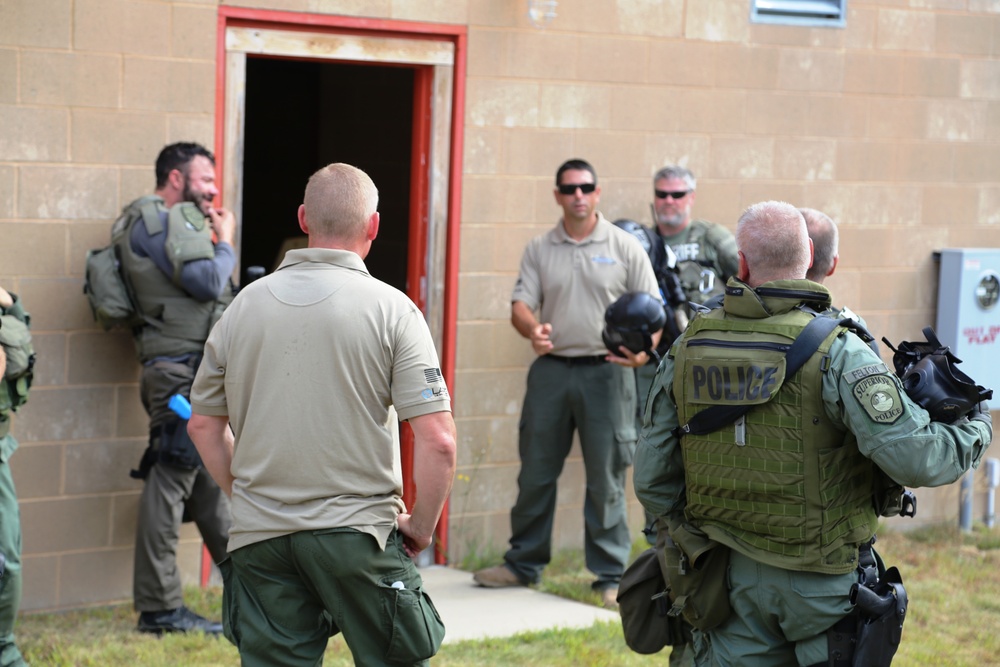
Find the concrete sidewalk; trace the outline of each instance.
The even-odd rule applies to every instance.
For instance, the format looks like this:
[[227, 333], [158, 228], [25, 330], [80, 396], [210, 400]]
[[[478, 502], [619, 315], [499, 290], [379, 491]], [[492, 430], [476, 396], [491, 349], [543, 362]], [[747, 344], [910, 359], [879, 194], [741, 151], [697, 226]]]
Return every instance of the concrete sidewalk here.
[[434, 565], [419, 569], [426, 591], [433, 601], [446, 627], [445, 643], [491, 637], [504, 637], [523, 632], [565, 627], [574, 628], [588, 627], [598, 620], [620, 622], [620, 617], [617, 612], [570, 600], [525, 587], [492, 589], [480, 587], [473, 582], [472, 573], [444, 566]]

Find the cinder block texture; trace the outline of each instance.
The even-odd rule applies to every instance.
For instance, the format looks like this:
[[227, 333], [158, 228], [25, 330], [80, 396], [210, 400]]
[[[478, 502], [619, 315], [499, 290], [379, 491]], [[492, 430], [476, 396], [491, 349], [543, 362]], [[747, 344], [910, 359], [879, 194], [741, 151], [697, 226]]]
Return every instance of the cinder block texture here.
[[130, 548], [120, 547], [115, 549], [63, 555], [61, 559], [59, 583], [59, 607], [69, 608], [100, 603], [109, 603], [132, 598], [132, 573], [133, 552]]
[[15, 49], [5, 48], [0, 48], [0, 104], [10, 104], [17, 101], [17, 69], [18, 53]]
[[112, 168], [53, 166], [21, 167], [19, 181], [18, 214], [21, 218], [74, 220], [81, 219], [113, 219], [117, 212], [117, 171]]
[[147, 112], [125, 113], [119, 111], [85, 110], [74, 110], [72, 115], [73, 131], [71, 146], [74, 161], [83, 163], [117, 165], [123, 164], [142, 165], [149, 163], [149, 156], [157, 154], [164, 144], [163, 139], [166, 135], [167, 116], [161, 113]]
[[215, 78], [215, 64], [210, 62], [186, 61], [134, 57], [125, 59], [123, 93], [125, 108], [132, 109], [173, 112], [193, 112], [210, 113], [214, 106]]
[[876, 41], [877, 48], [887, 50], [912, 51], [929, 51], [934, 46], [935, 24], [934, 15], [928, 12], [912, 10], [880, 9], [878, 16], [878, 29]]
[[4, 128], [0, 135], [0, 156], [5, 160], [48, 162], [58, 162], [67, 159], [68, 129], [68, 112], [64, 109], [0, 105], [0, 128]]
[[2, 6], [2, 20], [0, 20], [0, 45], [65, 49], [71, 46], [71, 36], [72, 0], [6, 0]]
[[119, 104], [121, 87], [121, 57], [117, 55], [74, 53], [25, 50], [21, 52], [21, 82], [20, 95], [22, 103], [64, 106], [116, 108]]
[[685, 37], [694, 40], [704, 40], [718, 42], [745, 42], [749, 34], [749, 23], [746, 5], [728, 0], [701, 0], [697, 2], [688, 2], [685, 18]]
[[[21, 445], [9, 460], [12, 474], [16, 485], [18, 498], [21, 502], [34, 499], [50, 498], [62, 494], [64, 470], [62, 464], [64, 448], [62, 444], [44, 445], [28, 445]], [[19, 438], [19, 416], [15, 416], [12, 433]]]
[[89, 497], [82, 498], [29, 501], [21, 502], [23, 545], [25, 554], [54, 552], [65, 550], [65, 536], [71, 534], [75, 536], [75, 549], [81, 551], [100, 548], [107, 546], [109, 534], [108, 525], [110, 501], [109, 497]]
[[[169, 27], [171, 23], [170, 3], [158, 2], [138, 2], [127, 0], [75, 0], [73, 18], [73, 44], [75, 49], [83, 51], [95, 51], [148, 56], [166, 56], [170, 54]], [[209, 37], [213, 27], [207, 23], [203, 28]], [[163, 38], [150, 38], [159, 34]]]
[[[26, 276], [39, 275], [62, 275], [65, 270], [65, 228], [62, 224], [17, 222], [0, 222], [0, 234], [5, 241], [0, 247], [0, 264], [5, 274]], [[27, 300], [27, 295], [25, 303], [31, 313], [44, 305]]]

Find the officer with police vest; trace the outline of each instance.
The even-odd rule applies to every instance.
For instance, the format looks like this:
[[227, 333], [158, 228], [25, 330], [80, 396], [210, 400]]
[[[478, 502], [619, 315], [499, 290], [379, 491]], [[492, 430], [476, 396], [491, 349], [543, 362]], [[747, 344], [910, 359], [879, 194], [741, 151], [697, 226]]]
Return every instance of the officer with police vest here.
[[682, 285], [689, 302], [701, 304], [722, 293], [727, 280], [736, 273], [738, 267], [735, 241], [728, 229], [715, 223], [690, 218], [696, 195], [696, 180], [692, 172], [681, 166], [669, 165], [656, 172], [653, 178], [654, 196], [652, 211], [657, 234], [662, 241], [675, 254]]
[[221, 624], [199, 616], [183, 605], [181, 582], [176, 560], [181, 521], [194, 520], [215, 562], [220, 562], [226, 554], [230, 521], [229, 500], [207, 472], [187, 434], [187, 421], [168, 405], [176, 393], [187, 399], [209, 332], [233, 296], [231, 277], [236, 259], [233, 245], [236, 223], [232, 212], [211, 207], [217, 194], [213, 154], [197, 143], [176, 143], [164, 147], [156, 160], [156, 194], [133, 201], [116, 222], [111, 236], [118, 240], [123, 269], [146, 324], [132, 330], [141, 368], [141, 399], [150, 419], [149, 446], [133, 476], [145, 480], [139, 508], [134, 565], [134, 606], [139, 613], [138, 631], [151, 633], [199, 631], [221, 633]]
[[18, 297], [0, 287], [0, 667], [27, 667], [15, 642], [14, 629], [22, 594], [21, 559], [21, 527], [18, 501], [9, 462], [18, 444], [10, 432], [11, 414], [26, 401], [33, 375], [34, 357], [29, 328], [30, 318]]
[[[898, 483], [910, 486], [938, 486], [954, 482], [971, 467], [977, 467], [993, 437], [989, 411], [977, 408], [953, 423], [931, 422], [929, 414], [906, 395], [899, 380], [857, 334], [838, 326], [795, 374], [786, 377], [784, 349], [831, 300], [828, 290], [803, 278], [812, 261], [812, 248], [803, 217], [791, 204], [766, 201], [747, 208], [738, 222], [739, 274], [727, 284], [723, 307], [695, 316], [662, 365], [652, 385], [635, 461], [634, 484], [638, 500], [669, 527], [671, 537], [689, 556], [691, 535], [730, 548], [728, 601], [733, 612], [718, 626], [696, 634], [697, 664], [756, 666], [851, 664], [849, 655], [831, 662], [834, 625], [841, 631], [852, 606], [850, 590], [859, 580], [859, 551], [872, 540], [879, 519], [872, 499], [876, 465]], [[693, 435], [688, 422], [700, 411], [717, 406], [753, 406], [742, 417], [706, 435]]]

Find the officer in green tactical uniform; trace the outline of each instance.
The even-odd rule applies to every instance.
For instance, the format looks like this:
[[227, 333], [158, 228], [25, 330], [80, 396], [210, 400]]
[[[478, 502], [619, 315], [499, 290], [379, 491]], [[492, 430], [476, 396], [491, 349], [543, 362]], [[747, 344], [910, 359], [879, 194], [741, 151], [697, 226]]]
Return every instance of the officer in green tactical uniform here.
[[[799, 371], [786, 378], [784, 349], [815, 316], [830, 307], [829, 291], [804, 277], [812, 261], [812, 248], [802, 215], [788, 203], [766, 202], [751, 206], [740, 218], [736, 233], [739, 255], [738, 275], [728, 282], [723, 307], [695, 316], [660, 367], [649, 396], [635, 461], [634, 486], [641, 504], [659, 517], [682, 552], [691, 555], [691, 540], [711, 540], [730, 550], [728, 601], [732, 611], [719, 626], [695, 633], [696, 665], [754, 666], [851, 664], [849, 655], [830, 663], [834, 635], [827, 632], [851, 613], [850, 587], [859, 580], [859, 550], [873, 538], [878, 519], [873, 500], [873, 484], [879, 468], [897, 483], [909, 486], [937, 486], [952, 483], [980, 462], [993, 436], [989, 411], [978, 408], [951, 424], [932, 422], [927, 412], [906, 395], [899, 380], [858, 335], [843, 327], [833, 329]], [[689, 420], [706, 408], [749, 405], [753, 408], [739, 419], [705, 435], [691, 435]]]
[[187, 399], [209, 332], [234, 294], [230, 277], [236, 261], [233, 245], [236, 223], [232, 212], [211, 207], [217, 194], [213, 155], [197, 143], [178, 143], [165, 146], [156, 160], [156, 194], [133, 201], [114, 224], [111, 237], [118, 246], [124, 273], [145, 324], [132, 330], [141, 368], [141, 399], [150, 419], [150, 444], [133, 476], [145, 480], [139, 510], [134, 563], [134, 606], [139, 613], [138, 630], [151, 633], [198, 631], [220, 633], [222, 624], [202, 618], [184, 606], [176, 556], [180, 526], [185, 517], [195, 522], [215, 563], [225, 558], [231, 517], [227, 498], [205, 469], [187, 434], [187, 422], [169, 407], [170, 398], [178, 393]]
[[[811, 208], [798, 208], [806, 222], [809, 237], [812, 241], [814, 250], [814, 260], [806, 275], [807, 279], [817, 283], [823, 284], [826, 278], [833, 275], [839, 262], [839, 233], [836, 223], [829, 216], [822, 212]], [[866, 326], [865, 321], [857, 314], [846, 307], [834, 308], [835, 316], [840, 317], [848, 317], [859, 322], [862, 326]]]
[[691, 212], [696, 196], [696, 179], [688, 169], [675, 165], [669, 165], [657, 171], [653, 178], [654, 194], [652, 209], [656, 230], [663, 243], [673, 251], [685, 293], [690, 302], [701, 304], [722, 293], [727, 280], [735, 274], [738, 268], [735, 240], [729, 230], [718, 224], [691, 218]]
[[19, 508], [9, 462], [19, 444], [10, 433], [11, 413], [26, 401], [34, 363], [34, 355], [31, 348], [29, 331], [30, 317], [17, 297], [0, 287], [0, 667], [18, 667], [27, 665], [15, 643], [14, 627], [21, 599], [22, 588], [21, 567], [21, 534]]

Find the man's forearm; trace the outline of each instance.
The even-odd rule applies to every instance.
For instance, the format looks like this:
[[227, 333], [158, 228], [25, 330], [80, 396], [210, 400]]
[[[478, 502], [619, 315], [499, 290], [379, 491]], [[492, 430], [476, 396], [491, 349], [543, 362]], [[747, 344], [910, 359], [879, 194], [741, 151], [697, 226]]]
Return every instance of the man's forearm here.
[[234, 479], [231, 469], [234, 447], [234, 437], [228, 423], [228, 418], [193, 414], [188, 424], [188, 433], [195, 445], [201, 457], [203, 465], [222, 490], [231, 498]]
[[435, 413], [411, 421], [414, 433], [414, 480], [417, 490], [417, 500], [411, 512], [411, 528], [420, 535], [429, 538], [433, 533], [451, 489], [456, 467], [456, 435], [454, 422], [450, 413]]
[[530, 338], [533, 330], [540, 324], [529, 307], [524, 303], [520, 301], [513, 301], [512, 308], [511, 322], [515, 329], [525, 338]]

